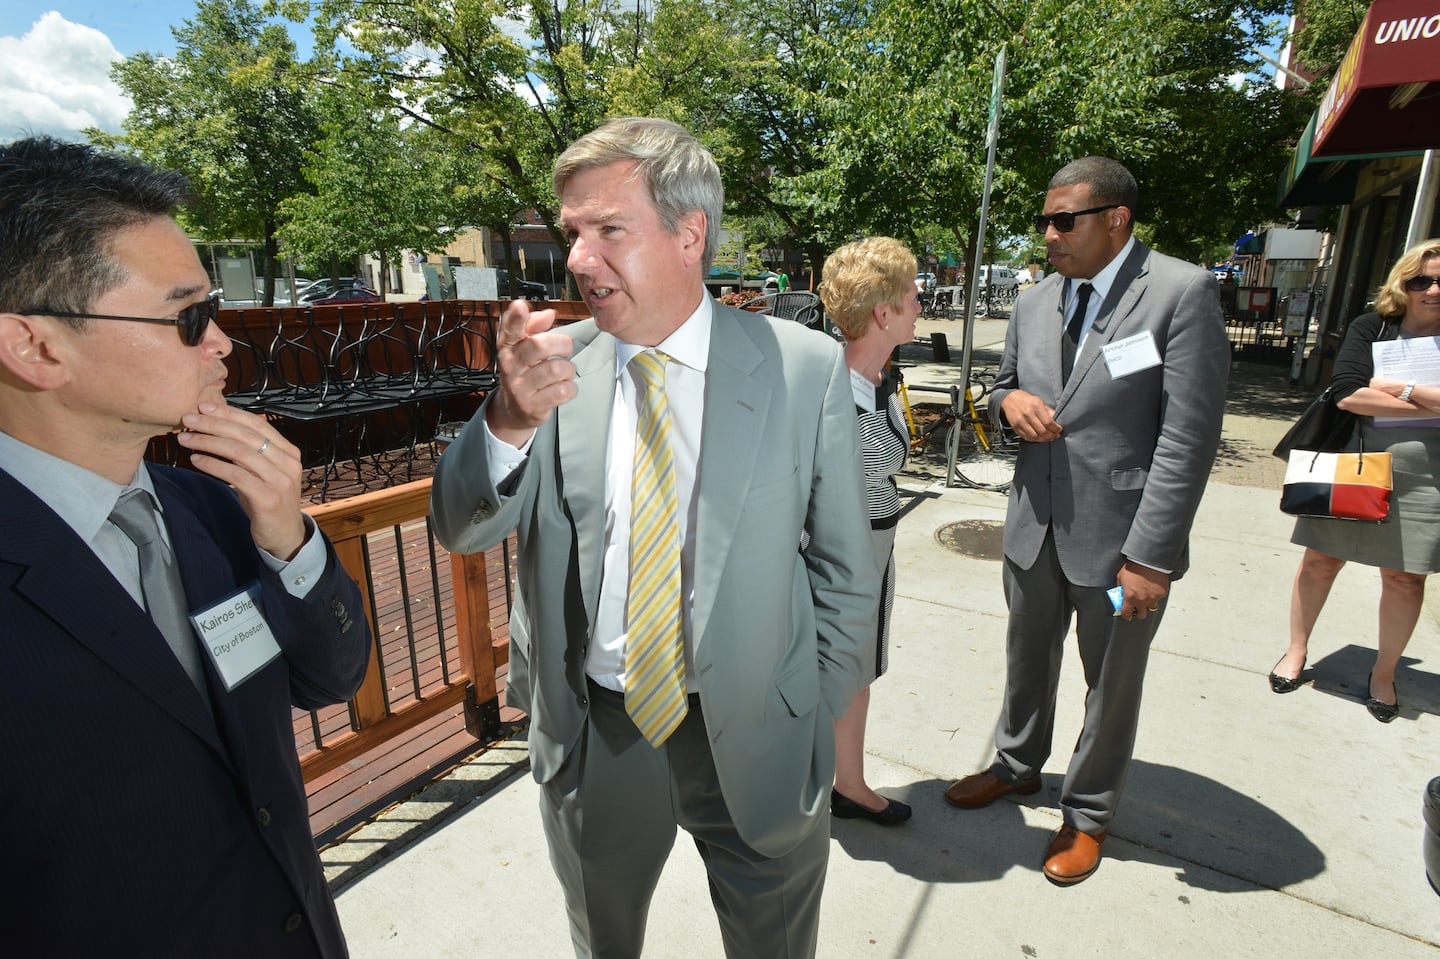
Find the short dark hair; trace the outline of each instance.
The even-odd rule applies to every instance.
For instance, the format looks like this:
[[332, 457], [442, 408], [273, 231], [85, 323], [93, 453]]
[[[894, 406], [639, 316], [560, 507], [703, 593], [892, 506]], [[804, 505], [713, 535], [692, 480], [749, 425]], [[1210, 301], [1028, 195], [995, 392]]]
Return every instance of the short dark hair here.
[[90, 146], [41, 136], [21, 139], [0, 147], [0, 312], [27, 312], [39, 307], [79, 313], [90, 309], [95, 300], [127, 279], [122, 267], [112, 258], [110, 244], [115, 233], [170, 214], [192, 197], [187, 180], [182, 174], [154, 168], [136, 159]]
[[1048, 188], [1053, 189], [1084, 184], [1089, 187], [1092, 200], [1096, 205], [1109, 205], [1124, 206], [1130, 210], [1132, 220], [1138, 219], [1138, 187], [1135, 179], [1128, 169], [1116, 160], [1100, 156], [1086, 156], [1070, 162], [1053, 175]]

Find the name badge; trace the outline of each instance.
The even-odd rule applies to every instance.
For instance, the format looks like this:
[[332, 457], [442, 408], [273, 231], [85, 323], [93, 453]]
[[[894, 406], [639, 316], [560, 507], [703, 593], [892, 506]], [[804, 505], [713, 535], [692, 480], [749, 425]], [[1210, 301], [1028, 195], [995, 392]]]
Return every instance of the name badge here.
[[1112, 342], [1101, 348], [1111, 379], [1118, 379], [1160, 365], [1162, 361], [1159, 355], [1151, 331], [1145, 331]]
[[279, 655], [281, 650], [262, 613], [258, 599], [258, 585], [253, 585], [238, 591], [206, 610], [191, 617], [203, 645], [212, 659], [226, 685], [227, 691], [232, 691]]

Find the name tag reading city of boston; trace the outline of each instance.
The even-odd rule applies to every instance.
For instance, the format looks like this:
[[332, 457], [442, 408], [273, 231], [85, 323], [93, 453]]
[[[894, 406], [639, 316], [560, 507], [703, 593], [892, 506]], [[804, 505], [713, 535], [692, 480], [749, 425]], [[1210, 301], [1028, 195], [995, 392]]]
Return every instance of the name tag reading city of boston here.
[[206, 610], [191, 617], [203, 645], [216, 665], [229, 691], [233, 690], [280, 654], [280, 648], [263, 615], [258, 600], [258, 586], [253, 585], [235, 593]]

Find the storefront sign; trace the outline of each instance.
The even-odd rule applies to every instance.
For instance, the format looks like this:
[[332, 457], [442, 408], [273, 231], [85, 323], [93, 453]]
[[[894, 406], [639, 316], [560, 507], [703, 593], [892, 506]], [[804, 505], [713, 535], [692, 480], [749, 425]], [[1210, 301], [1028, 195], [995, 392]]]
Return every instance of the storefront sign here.
[[1440, 0], [1374, 0], [1318, 109], [1313, 154], [1320, 157], [1424, 149], [1440, 146], [1440, 135], [1429, 120], [1424, 94], [1436, 92], [1426, 86], [1440, 81]]

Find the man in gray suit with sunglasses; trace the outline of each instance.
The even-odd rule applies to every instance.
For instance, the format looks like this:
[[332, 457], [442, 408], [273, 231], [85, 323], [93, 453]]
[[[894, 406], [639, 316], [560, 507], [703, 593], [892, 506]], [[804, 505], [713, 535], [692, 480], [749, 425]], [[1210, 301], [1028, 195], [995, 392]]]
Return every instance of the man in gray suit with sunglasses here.
[[953, 783], [944, 795], [957, 808], [980, 808], [1009, 793], [1033, 794], [1041, 788], [1040, 774], [1050, 752], [1064, 639], [1073, 615], [1087, 688], [1083, 729], [1066, 773], [1060, 799], [1064, 823], [1048, 846], [1042, 871], [1059, 886], [1081, 882], [1094, 872], [1128, 774], [1136, 733], [1147, 658], [1171, 585], [1188, 566], [1188, 535], [1219, 444], [1229, 355], [1215, 279], [1201, 268], [1154, 252], [1131, 235], [1139, 191], [1131, 173], [1115, 160], [1091, 156], [1070, 163], [1052, 177], [1042, 214], [1034, 218], [1057, 272], [1020, 296], [1014, 311], [990, 410], [1023, 440], [1007, 513], [1003, 580], [1009, 610], [1006, 694], [995, 733], [996, 758], [990, 769]]

